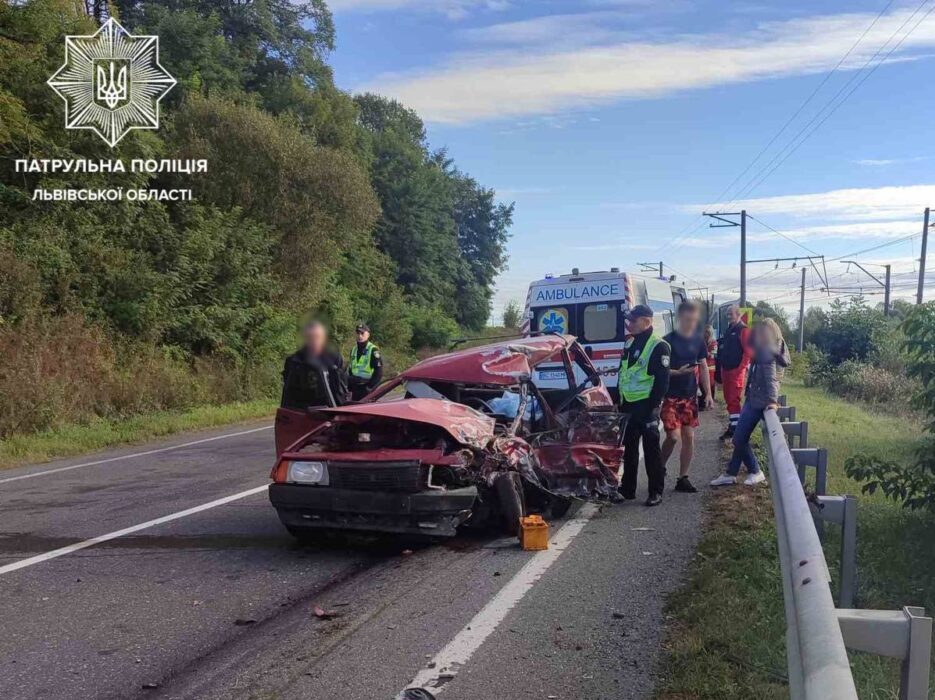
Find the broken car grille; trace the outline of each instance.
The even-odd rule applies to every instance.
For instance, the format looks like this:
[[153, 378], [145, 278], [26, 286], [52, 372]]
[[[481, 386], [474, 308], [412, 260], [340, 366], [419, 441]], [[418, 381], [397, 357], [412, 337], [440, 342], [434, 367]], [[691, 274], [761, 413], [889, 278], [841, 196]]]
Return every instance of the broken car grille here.
[[328, 465], [331, 487], [336, 488], [354, 490], [377, 491], [415, 492], [423, 490], [427, 482], [427, 468], [416, 461], [402, 462], [336, 462], [330, 461]]

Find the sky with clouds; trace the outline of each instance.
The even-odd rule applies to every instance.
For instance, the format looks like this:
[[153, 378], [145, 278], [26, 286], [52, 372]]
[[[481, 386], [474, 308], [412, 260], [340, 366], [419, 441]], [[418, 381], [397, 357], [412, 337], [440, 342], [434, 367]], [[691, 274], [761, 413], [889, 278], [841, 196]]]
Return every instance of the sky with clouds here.
[[[636, 267], [638, 262], [661, 260], [691, 286], [705, 287], [725, 300], [735, 296], [739, 278], [737, 228], [709, 228], [701, 211], [748, 209], [750, 258], [755, 259], [823, 253], [830, 262], [807, 271], [808, 303], [828, 303], [819, 276], [826, 276], [836, 295], [854, 290], [879, 291], [875, 281], [842, 260], [858, 258], [873, 273], [875, 264], [893, 264], [894, 296], [913, 297], [924, 207], [935, 207], [935, 149], [930, 145], [935, 117], [935, 0], [850, 0], [744, 0], [729, 3], [713, 0], [332, 0], [339, 45], [333, 57], [337, 82], [347, 90], [376, 92], [399, 99], [425, 118], [432, 147], [446, 147], [459, 165], [516, 207], [509, 268], [500, 279], [494, 305], [495, 318], [509, 299], [524, 300], [527, 283], [549, 272]], [[800, 267], [762, 263], [749, 267], [749, 297], [797, 308]], [[935, 264], [930, 264], [933, 293], [935, 299]]]

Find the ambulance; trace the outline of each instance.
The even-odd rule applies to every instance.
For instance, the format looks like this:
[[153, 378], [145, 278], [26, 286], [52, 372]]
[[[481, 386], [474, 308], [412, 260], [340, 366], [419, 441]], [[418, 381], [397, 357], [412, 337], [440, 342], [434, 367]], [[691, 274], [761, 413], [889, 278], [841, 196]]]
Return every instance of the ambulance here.
[[[525, 335], [548, 333], [570, 334], [576, 336], [597, 369], [601, 372], [604, 383], [616, 395], [617, 374], [626, 336], [625, 315], [632, 306], [643, 304], [653, 309], [655, 333], [664, 335], [673, 329], [675, 311], [680, 303], [688, 298], [685, 289], [669, 278], [662, 278], [641, 274], [620, 272], [619, 268], [612, 268], [608, 271], [582, 273], [575, 267], [570, 274], [546, 276], [531, 283], [528, 292], [522, 329]], [[536, 367], [535, 385], [545, 388], [559, 388], [568, 379], [563, 367], [543, 364]], [[583, 371], [575, 367], [576, 381], [584, 381]]]

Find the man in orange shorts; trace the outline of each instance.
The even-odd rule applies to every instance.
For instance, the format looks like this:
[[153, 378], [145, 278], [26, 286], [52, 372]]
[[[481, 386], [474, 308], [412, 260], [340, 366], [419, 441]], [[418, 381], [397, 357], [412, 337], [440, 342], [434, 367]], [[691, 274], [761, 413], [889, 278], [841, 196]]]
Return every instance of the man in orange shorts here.
[[686, 301], [679, 305], [676, 321], [676, 330], [663, 337], [671, 347], [670, 381], [662, 406], [660, 416], [666, 435], [661, 448], [663, 466], [667, 463], [677, 444], [681, 441], [679, 476], [674, 487], [674, 491], [694, 493], [698, 490], [691, 484], [688, 476], [693, 455], [694, 441], [694, 430], [699, 424], [698, 420], [699, 410], [697, 395], [699, 377], [705, 398], [705, 405], [710, 408], [714, 404], [706, 362], [708, 355], [706, 343], [699, 332], [700, 309], [695, 303]]

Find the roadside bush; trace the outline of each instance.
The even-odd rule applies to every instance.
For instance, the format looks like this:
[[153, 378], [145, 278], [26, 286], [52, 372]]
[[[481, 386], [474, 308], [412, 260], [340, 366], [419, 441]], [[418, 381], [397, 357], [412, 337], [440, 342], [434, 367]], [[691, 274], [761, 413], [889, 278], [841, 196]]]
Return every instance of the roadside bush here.
[[801, 376], [806, 386], [828, 386], [827, 379], [833, 368], [827, 355], [813, 345], [809, 345], [800, 355], [797, 362], [792, 365], [795, 376]]
[[833, 392], [845, 397], [875, 404], [900, 404], [902, 408], [908, 405], [908, 399], [913, 395], [914, 385], [905, 375], [895, 373], [883, 368], [854, 360], [849, 360], [842, 363], [832, 370], [828, 376], [828, 386]]
[[439, 348], [447, 346], [459, 333], [459, 328], [457, 324], [439, 310], [424, 307], [414, 306], [409, 313], [409, 318], [412, 328], [412, 345], [416, 348], [422, 348], [426, 347]]
[[870, 494], [879, 489], [888, 497], [911, 509], [925, 508], [935, 512], [935, 302], [929, 302], [910, 311], [900, 327], [906, 338], [903, 345], [907, 358], [906, 372], [915, 390], [914, 399], [916, 406], [927, 414], [928, 420], [926, 428], [929, 434], [919, 442], [915, 449], [914, 460], [911, 464], [895, 462], [878, 455], [854, 455], [846, 461], [845, 470], [849, 476], [864, 483], [861, 489]]
[[274, 395], [278, 382], [278, 367], [269, 362], [246, 364], [215, 357], [190, 359], [180, 350], [149, 345], [140, 341], [115, 340], [106, 332], [77, 314], [59, 317], [44, 317], [0, 329], [0, 439], [14, 434], [38, 431], [72, 423], [85, 423], [96, 418], [121, 418], [150, 411], [180, 409]]
[[832, 302], [825, 325], [816, 333], [815, 344], [835, 363], [850, 359], [867, 359], [873, 351], [875, 332], [887, 323], [881, 312], [868, 306], [862, 297], [857, 296], [847, 301], [839, 300]]
[[908, 398], [914, 394], [915, 384], [901, 371], [894, 371], [884, 364], [879, 365], [853, 359], [834, 364], [829, 357], [813, 346], [809, 346], [797, 359], [802, 366], [793, 363], [797, 376], [802, 378], [806, 386], [821, 386], [831, 393], [847, 398], [878, 405], [888, 404], [895, 412], [904, 412], [908, 404]]
[[877, 455], [856, 454], [848, 458], [845, 463], [845, 473], [851, 478], [863, 483], [861, 489], [863, 493], [873, 494], [879, 490], [888, 498], [911, 510], [924, 509], [935, 511], [935, 438], [928, 436], [920, 441], [915, 451], [916, 463], [906, 464], [885, 459]]

